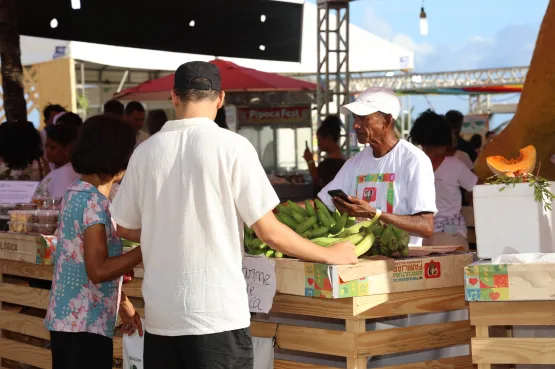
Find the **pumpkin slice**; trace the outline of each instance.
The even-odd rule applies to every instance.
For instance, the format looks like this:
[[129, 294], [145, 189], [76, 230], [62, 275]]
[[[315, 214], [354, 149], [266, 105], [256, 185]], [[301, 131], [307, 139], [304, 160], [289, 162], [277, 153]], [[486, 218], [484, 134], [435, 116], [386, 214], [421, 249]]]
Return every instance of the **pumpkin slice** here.
[[518, 171], [529, 173], [532, 173], [535, 167], [536, 161], [536, 149], [532, 144], [519, 150], [520, 154], [518, 158], [514, 159], [507, 159], [502, 156], [490, 156], [486, 158], [487, 165], [493, 173], [497, 175], [509, 172], [510, 173], [514, 173]]

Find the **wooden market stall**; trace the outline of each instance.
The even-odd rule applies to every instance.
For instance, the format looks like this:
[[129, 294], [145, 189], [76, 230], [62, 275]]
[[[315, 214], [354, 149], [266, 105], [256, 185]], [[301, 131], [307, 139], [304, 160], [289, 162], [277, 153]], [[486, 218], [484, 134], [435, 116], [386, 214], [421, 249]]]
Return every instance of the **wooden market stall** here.
[[479, 369], [489, 369], [497, 364], [518, 365], [535, 365], [540, 364], [553, 366], [555, 362], [555, 299], [553, 295], [555, 268], [555, 263], [513, 264], [496, 264], [483, 260], [465, 268], [465, 282], [466, 296], [470, 306], [470, 320], [476, 331], [476, 335], [472, 340], [472, 356]]
[[[444, 312], [465, 309], [463, 268], [472, 262], [474, 254], [457, 253], [441, 255], [437, 254], [398, 260], [383, 258], [379, 260], [364, 260], [355, 266], [327, 266], [292, 260], [276, 260], [276, 292], [270, 314], [290, 314], [299, 318], [317, 317], [337, 319], [345, 323], [345, 330], [324, 329], [306, 325], [282, 324], [254, 319], [251, 330], [253, 336], [275, 338], [276, 346], [284, 349], [307, 353], [332, 355], [344, 358], [347, 369], [366, 368], [368, 356], [382, 355], [436, 349], [452, 346], [469, 344], [474, 332], [468, 320], [428, 324], [376, 331], [367, 331], [367, 320], [418, 314]], [[51, 367], [50, 352], [43, 343], [49, 339], [49, 332], [43, 327], [43, 317], [49, 301], [49, 291], [19, 283], [22, 277], [48, 281], [52, 279], [53, 266], [7, 259], [7, 257], [17, 259], [17, 253], [12, 246], [8, 251], [3, 243], [0, 263], [0, 328], [4, 334], [9, 331], [37, 338], [23, 342], [10, 337], [0, 339], [0, 357], [46, 369]], [[457, 369], [472, 368], [471, 356], [456, 357], [391, 367], [399, 369], [415, 369], [426, 368]], [[143, 316], [141, 290], [142, 279], [137, 278], [124, 285], [124, 290]], [[285, 360], [274, 360], [275, 369], [327, 369], [331, 367]], [[120, 334], [114, 339], [114, 358], [122, 358], [122, 339]], [[19, 307], [39, 309], [43, 314], [28, 314]], [[44, 244], [37, 244], [37, 255], [44, 248]]]

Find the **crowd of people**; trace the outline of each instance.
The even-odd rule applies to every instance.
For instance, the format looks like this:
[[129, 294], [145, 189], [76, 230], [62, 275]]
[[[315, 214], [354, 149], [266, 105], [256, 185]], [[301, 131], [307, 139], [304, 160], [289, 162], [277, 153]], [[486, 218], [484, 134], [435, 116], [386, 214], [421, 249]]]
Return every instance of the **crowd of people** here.
[[[181, 65], [175, 73], [172, 100], [176, 120], [169, 120], [164, 110], [147, 111], [141, 103], [112, 100], [105, 103], [103, 114], [85, 120], [55, 104], [44, 108], [45, 128], [39, 133], [30, 122], [0, 124], [0, 180], [40, 180], [36, 196], [63, 196], [50, 300], [44, 324], [50, 332], [54, 369], [82, 367], [100, 369], [112, 367], [113, 336], [119, 312], [125, 333], [145, 335], [144, 368], [184, 368], [217, 369], [252, 368], [253, 357], [247, 296], [242, 271], [243, 225], [253, 228], [260, 239], [281, 253], [309, 261], [332, 264], [356, 264], [353, 244], [344, 241], [324, 249], [303, 238], [277, 220], [272, 211], [279, 202], [253, 146], [246, 139], [225, 129], [224, 97], [218, 68], [211, 63], [194, 62]], [[358, 143], [368, 146], [348, 161], [340, 146], [341, 119], [334, 115], [324, 120], [317, 131], [318, 146], [325, 158], [318, 165], [308, 147], [304, 155], [320, 199], [331, 211], [337, 209], [359, 219], [377, 218], [411, 233], [410, 245], [468, 245], [461, 208], [465, 191], [471, 192], [478, 180], [471, 170], [482, 145], [476, 138], [468, 142], [461, 137], [463, 114], [454, 110], [442, 115], [427, 110], [414, 121], [409, 140], [400, 140], [394, 128], [402, 107], [393, 90], [372, 87], [359, 95], [356, 101], [340, 108], [343, 115], [352, 115]], [[146, 315], [145, 328], [131, 301], [121, 292], [122, 277], [142, 261], [145, 271], [142, 288]], [[124, 254], [122, 239], [140, 243], [140, 247]], [[347, 197], [330, 197], [328, 190], [343, 190]], [[491, 132], [485, 141], [493, 139]]]

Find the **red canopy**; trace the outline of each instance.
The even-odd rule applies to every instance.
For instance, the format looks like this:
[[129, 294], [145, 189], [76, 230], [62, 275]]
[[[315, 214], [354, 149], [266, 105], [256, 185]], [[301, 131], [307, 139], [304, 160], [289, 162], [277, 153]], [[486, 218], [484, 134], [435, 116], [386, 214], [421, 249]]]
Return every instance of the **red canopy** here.
[[[222, 80], [222, 87], [224, 91], [229, 92], [264, 91], [283, 91], [316, 90], [316, 85], [312, 83], [288, 77], [273, 73], [269, 73], [243, 67], [231, 62], [219, 59], [209, 62], [218, 66]], [[115, 95], [114, 98], [128, 100], [167, 100], [170, 96], [170, 92], [173, 87], [174, 73], [154, 80], [148, 81], [131, 88], [126, 89]]]

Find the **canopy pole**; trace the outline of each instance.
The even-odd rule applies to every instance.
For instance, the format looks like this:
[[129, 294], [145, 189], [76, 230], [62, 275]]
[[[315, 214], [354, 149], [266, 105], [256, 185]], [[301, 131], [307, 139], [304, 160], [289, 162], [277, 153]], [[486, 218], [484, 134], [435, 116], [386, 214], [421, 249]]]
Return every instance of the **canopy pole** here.
[[[349, 0], [318, 0], [317, 5], [317, 89], [316, 93], [317, 107], [317, 126], [328, 114], [339, 114], [339, 107], [350, 102], [349, 75]], [[348, 115], [345, 119], [344, 143], [346, 156], [351, 157], [350, 133], [352, 128], [352, 119]], [[330, 24], [330, 15], [335, 15], [336, 20], [335, 24]], [[330, 63], [335, 56], [335, 63]]]

